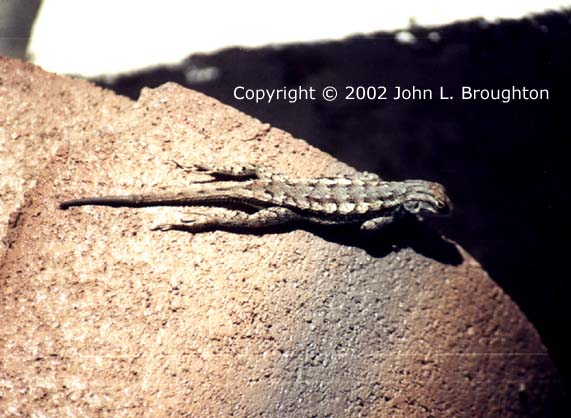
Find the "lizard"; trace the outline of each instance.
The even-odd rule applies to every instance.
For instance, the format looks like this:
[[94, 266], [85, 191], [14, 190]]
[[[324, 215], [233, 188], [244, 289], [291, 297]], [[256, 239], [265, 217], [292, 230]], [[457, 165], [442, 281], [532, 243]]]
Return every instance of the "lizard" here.
[[235, 205], [249, 208], [251, 211], [234, 211], [230, 214], [208, 216], [202, 221], [181, 219], [179, 224], [174, 223], [157, 225], [152, 230], [166, 231], [176, 229], [182, 229], [193, 232], [215, 229], [250, 228], [263, 228], [295, 222], [308, 222], [325, 225], [341, 225], [356, 224], [364, 231], [376, 231], [405, 216], [446, 215], [450, 213], [452, 206], [443, 186], [438, 183], [421, 180], [385, 181], [374, 173], [364, 172], [348, 175], [295, 179], [273, 172], [265, 167], [252, 165], [211, 167], [199, 164], [185, 166], [174, 161], [177, 167], [189, 172], [207, 174], [213, 177], [212, 181], [178, 192], [174, 192], [87, 197], [59, 202], [59, 209], [85, 205], [99, 205], [123, 207], [168, 206], [220, 206]]

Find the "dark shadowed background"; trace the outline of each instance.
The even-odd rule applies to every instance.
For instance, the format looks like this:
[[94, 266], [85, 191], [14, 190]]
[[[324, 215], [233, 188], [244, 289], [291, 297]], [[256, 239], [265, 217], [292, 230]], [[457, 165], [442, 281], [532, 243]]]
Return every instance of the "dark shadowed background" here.
[[[571, 196], [568, 171], [571, 165], [569, 125], [571, 13], [565, 12], [494, 24], [476, 20], [433, 29], [412, 28], [405, 44], [397, 41], [393, 33], [380, 33], [333, 42], [250, 49], [229, 49], [213, 55], [192, 55], [181, 66], [156, 68], [98, 83], [133, 98], [137, 98], [142, 87], [156, 87], [168, 81], [174, 81], [207, 94], [307, 141], [361, 170], [375, 171], [387, 179], [421, 178], [440, 182], [446, 186], [455, 206], [453, 218], [432, 221], [445, 235], [458, 242], [480, 261], [493, 278], [516, 302], [537, 328], [569, 387], [571, 375], [571, 344], [566, 336], [571, 325], [569, 306], [568, 238], [570, 230]], [[379, 101], [375, 100], [326, 102], [320, 99], [314, 101], [259, 103], [235, 100], [233, 89], [240, 85], [249, 88], [314, 87], [335, 86], [341, 94], [346, 86], [391, 86], [430, 88], [436, 93], [441, 85], [453, 95], [464, 85], [476, 88], [503, 88], [520, 87], [549, 89], [549, 101], [461, 101], [458, 96], [453, 100]]]

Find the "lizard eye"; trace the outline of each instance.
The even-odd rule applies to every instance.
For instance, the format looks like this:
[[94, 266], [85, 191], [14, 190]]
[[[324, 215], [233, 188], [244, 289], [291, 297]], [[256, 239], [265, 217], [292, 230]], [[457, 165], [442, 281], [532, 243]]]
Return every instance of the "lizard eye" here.
[[406, 201], [404, 204], [404, 208], [407, 212], [412, 213], [418, 213], [420, 210], [420, 202], [417, 200], [413, 200], [409, 201]]

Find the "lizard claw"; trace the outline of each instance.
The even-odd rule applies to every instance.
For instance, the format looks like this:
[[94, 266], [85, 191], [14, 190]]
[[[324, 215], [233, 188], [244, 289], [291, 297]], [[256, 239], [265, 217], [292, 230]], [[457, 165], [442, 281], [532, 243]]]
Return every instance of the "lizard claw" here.
[[189, 171], [204, 173], [209, 174], [213, 173], [213, 170], [212, 170], [207, 167], [200, 164], [199, 164], [194, 163], [187, 166], [183, 166], [179, 164], [179, 167], [183, 168]]
[[176, 225], [177, 224], [160, 224], [151, 228], [151, 231], [161, 231], [163, 232], [175, 229]]
[[181, 217], [180, 222], [186, 224], [195, 223], [196, 221], [192, 219], [188, 219], [182, 218]]
[[[217, 175], [215, 171], [205, 166], [198, 164], [194, 164], [184, 165], [172, 159], [170, 161], [175, 164], [176, 168], [182, 169], [185, 173], [193, 173], [204, 174], [213, 176]], [[216, 180], [214, 179], [207, 180], [194, 182], [197, 183], [210, 183]]]
[[171, 223], [167, 224], [160, 224], [152, 227], [150, 231], [161, 231], [163, 232], [171, 230], [175, 230], [181, 228], [182, 224], [186, 225], [191, 224], [196, 222], [195, 220], [189, 219], [180, 219], [180, 224], [175, 224]]
[[168, 161], [174, 163], [175, 167], [183, 170], [186, 172], [204, 171], [200, 168], [202, 167], [196, 164], [184, 165], [180, 163], [173, 159], [172, 159]]
[[183, 171], [204, 172], [211, 172], [212, 170], [205, 166], [197, 163], [192, 163], [187, 165], [180, 163], [173, 159], [168, 160], [173, 163], [176, 167], [185, 170]]

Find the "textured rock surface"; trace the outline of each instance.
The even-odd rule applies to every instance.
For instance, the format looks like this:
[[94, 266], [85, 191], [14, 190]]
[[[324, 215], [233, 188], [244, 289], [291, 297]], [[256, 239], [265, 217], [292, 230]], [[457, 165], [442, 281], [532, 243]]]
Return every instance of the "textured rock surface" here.
[[171, 84], [144, 92], [136, 104], [82, 82], [57, 77], [14, 61], [1, 60], [0, 155], [2, 159], [2, 215], [4, 251], [0, 263], [0, 410], [8, 415], [167, 416], [449, 416], [453, 417], [498, 416], [508, 417], [557, 415], [561, 390], [552, 363], [531, 324], [471, 257], [424, 226], [406, 225], [375, 241], [362, 242], [345, 231], [278, 231], [258, 236], [217, 232], [194, 235], [182, 232], [161, 233], [148, 230], [154, 224], [177, 220], [184, 208], [153, 208], [131, 209], [88, 207], [59, 212], [55, 203], [63, 198], [100, 193], [124, 193], [181, 187], [200, 178], [175, 169], [167, 160], [260, 163], [296, 177], [350, 172], [349, 168], [294, 138], [202, 95]]

